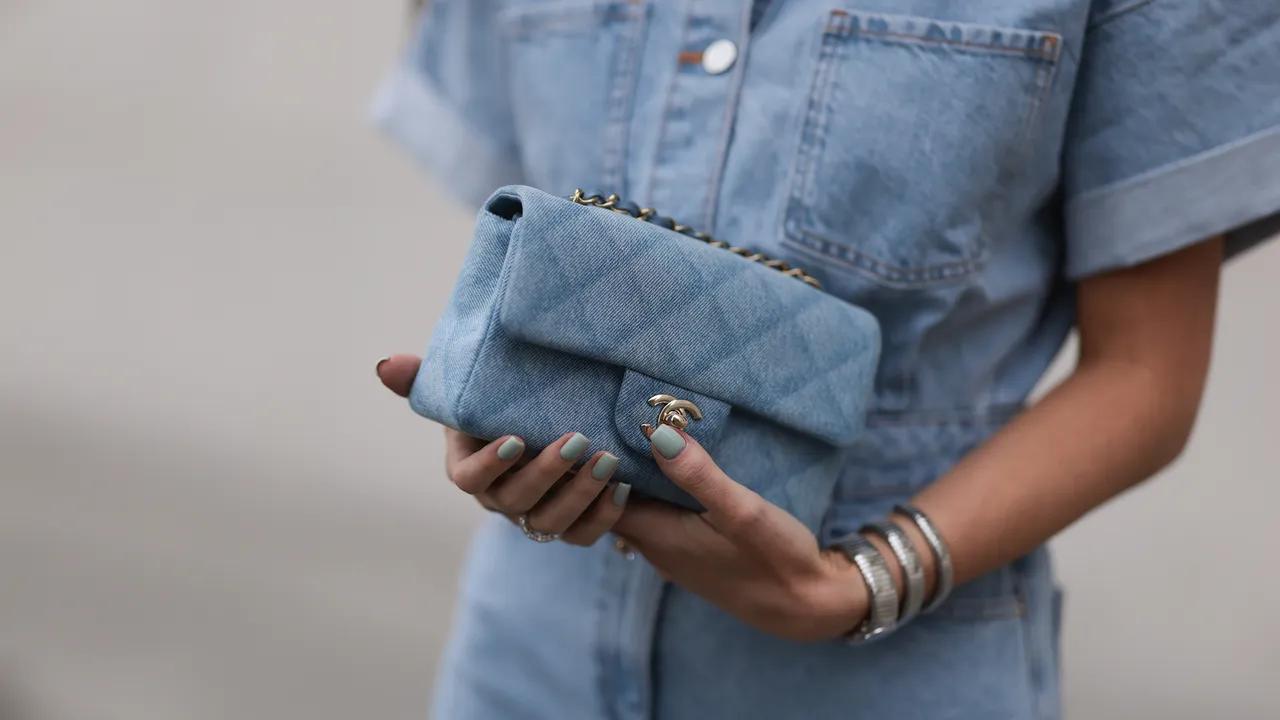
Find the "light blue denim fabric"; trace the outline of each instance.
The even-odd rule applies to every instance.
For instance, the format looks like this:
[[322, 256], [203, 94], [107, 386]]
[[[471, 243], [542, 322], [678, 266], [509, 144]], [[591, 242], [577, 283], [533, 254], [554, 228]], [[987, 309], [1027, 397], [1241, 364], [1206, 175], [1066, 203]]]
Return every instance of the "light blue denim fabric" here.
[[[933, 480], [1018, 412], [1073, 325], [1074, 281], [1150, 260], [1217, 233], [1227, 233], [1231, 253], [1280, 230], [1280, 8], [1274, 0], [1186, 3], [1167, 0], [869, 0], [851, 5], [815, 0], [729, 1], [435, 0], [400, 69], [388, 80], [377, 106], [382, 125], [468, 201], [479, 204], [497, 186], [522, 182], [558, 195], [585, 185], [617, 193], [720, 236], [794, 262], [817, 274], [828, 291], [872, 312], [882, 327], [882, 356], [867, 426], [837, 482], [822, 537], [845, 533]], [[796, 645], [763, 637], [608, 549], [534, 545], [499, 519], [486, 524], [472, 551], [455, 631], [437, 688], [435, 711], [440, 718], [783, 718], [788, 717], [1057, 718], [1057, 598], [1044, 549], [958, 589], [946, 607], [873, 646]], [[704, 70], [699, 52], [720, 38], [734, 42], [739, 55], [727, 73]]]
[[663, 393], [694, 402], [702, 414], [687, 430], [724, 463], [727, 472], [816, 531], [828, 507], [845, 449], [856, 441], [862, 429], [879, 350], [878, 324], [867, 312], [773, 269], [649, 223], [599, 208], [586, 207], [523, 185], [499, 189], [479, 214], [475, 237], [445, 315], [440, 319], [408, 399], [416, 412], [485, 440], [518, 433], [535, 450], [553, 443], [569, 426], [620, 459], [616, 476], [640, 493], [699, 510], [703, 508], [658, 471], [641, 425], [657, 421], [648, 399]]

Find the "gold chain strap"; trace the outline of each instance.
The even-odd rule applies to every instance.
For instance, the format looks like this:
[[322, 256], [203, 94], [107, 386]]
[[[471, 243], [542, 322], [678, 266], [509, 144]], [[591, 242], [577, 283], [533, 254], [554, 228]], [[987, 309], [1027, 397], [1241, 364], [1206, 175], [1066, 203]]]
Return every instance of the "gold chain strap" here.
[[770, 258], [765, 255], [715, 239], [708, 234], [681, 224], [672, 219], [659, 215], [655, 209], [639, 207], [633, 203], [624, 202], [615, 194], [604, 195], [597, 193], [589, 193], [579, 188], [568, 199], [577, 204], [602, 208], [661, 226], [705, 243], [713, 247], [727, 250], [752, 262], [756, 262], [802, 281], [815, 288], [821, 289], [820, 282], [801, 268], [792, 266], [786, 261]]

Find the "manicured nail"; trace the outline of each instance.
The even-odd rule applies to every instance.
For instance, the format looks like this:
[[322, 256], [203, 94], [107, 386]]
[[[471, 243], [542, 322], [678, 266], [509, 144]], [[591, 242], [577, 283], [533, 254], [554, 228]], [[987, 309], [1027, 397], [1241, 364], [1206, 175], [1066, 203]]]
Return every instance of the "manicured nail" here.
[[588, 440], [582, 433], [576, 433], [566, 441], [560, 450], [560, 455], [563, 460], [573, 460], [580, 456], [586, 449], [588, 444]]
[[621, 507], [625, 506], [631, 490], [631, 485], [627, 483], [618, 483], [613, 490], [612, 501], [616, 506]]
[[501, 460], [508, 461], [516, 458], [524, 451], [525, 445], [520, 438], [512, 436], [506, 439], [499, 447], [497, 451], [497, 455]]
[[606, 453], [598, 458], [591, 472], [593, 479], [604, 482], [610, 478], [618, 465], [619, 459], [610, 453]]
[[681, 452], [685, 445], [684, 438], [675, 430], [666, 424], [660, 424], [653, 432], [650, 437], [651, 444], [656, 447], [660, 454], [667, 459], [672, 459]]
[[380, 377], [380, 369], [382, 365], [390, 360], [390, 356], [384, 356], [378, 360], [375, 366], [375, 374]]

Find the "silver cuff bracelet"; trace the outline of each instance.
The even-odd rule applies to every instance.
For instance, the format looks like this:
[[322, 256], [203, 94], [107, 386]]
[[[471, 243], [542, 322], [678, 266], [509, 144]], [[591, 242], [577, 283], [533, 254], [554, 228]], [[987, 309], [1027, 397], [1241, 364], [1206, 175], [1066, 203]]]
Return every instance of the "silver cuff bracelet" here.
[[844, 636], [849, 644], [859, 644], [890, 634], [897, 622], [899, 600], [888, 566], [880, 552], [862, 535], [854, 534], [837, 541], [835, 545], [857, 566], [867, 587], [870, 600], [867, 618], [856, 628]]
[[932, 599], [923, 609], [922, 613], [929, 613], [936, 609], [945, 601], [953, 586], [953, 567], [951, 557], [945, 542], [929, 518], [920, 509], [908, 504], [894, 506], [894, 511], [910, 518], [915, 524], [929, 545], [936, 563], [936, 582]]
[[902, 626], [920, 612], [924, 600], [925, 584], [924, 568], [915, 548], [907, 535], [897, 525], [890, 521], [878, 521], [865, 524], [859, 531], [863, 533], [873, 533], [883, 538], [890, 547], [903, 571], [904, 581], [901, 606], [897, 623]]

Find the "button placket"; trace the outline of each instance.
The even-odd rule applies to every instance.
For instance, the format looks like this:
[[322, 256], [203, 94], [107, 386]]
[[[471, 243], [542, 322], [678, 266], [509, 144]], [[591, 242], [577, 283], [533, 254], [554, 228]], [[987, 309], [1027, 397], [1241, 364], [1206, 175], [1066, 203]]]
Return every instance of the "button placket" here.
[[[678, 218], [688, 217], [710, 229], [741, 80], [743, 53], [749, 28], [751, 3], [736, 5], [718, 0], [690, 0], [676, 57], [677, 65], [661, 115], [647, 194], [648, 204]], [[612, 720], [646, 720], [652, 713], [653, 679], [651, 675], [655, 635], [666, 585], [652, 567], [641, 558], [630, 559], [608, 547], [605, 560], [606, 583], [601, 586], [601, 672], [603, 704]], [[645, 57], [644, 62], [671, 62], [670, 55], [655, 60]]]
[[688, 217], [705, 225], [709, 223], [736, 99], [742, 52], [745, 46], [750, 4], [734, 7], [729, 4], [707, 0], [692, 0], [684, 24], [677, 67], [666, 102], [647, 196], [653, 205], [676, 217]]

